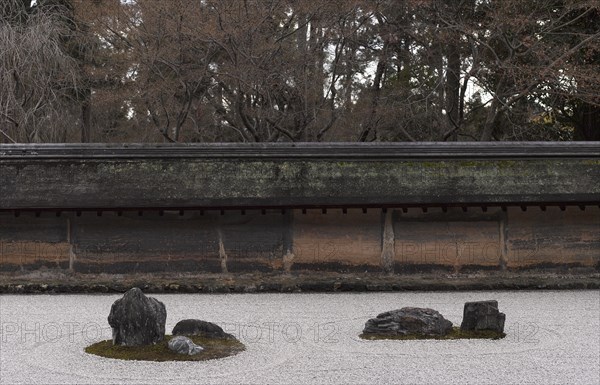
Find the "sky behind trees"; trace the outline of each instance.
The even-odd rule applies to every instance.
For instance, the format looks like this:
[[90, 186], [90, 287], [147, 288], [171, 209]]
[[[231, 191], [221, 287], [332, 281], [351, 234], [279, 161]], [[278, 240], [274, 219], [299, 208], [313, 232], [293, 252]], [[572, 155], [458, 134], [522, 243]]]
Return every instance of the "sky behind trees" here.
[[36, 0], [4, 0], [0, 14], [0, 143], [23, 142], [256, 142], [279, 141], [458, 141], [521, 140], [600, 140], [600, 0], [292, 0]]

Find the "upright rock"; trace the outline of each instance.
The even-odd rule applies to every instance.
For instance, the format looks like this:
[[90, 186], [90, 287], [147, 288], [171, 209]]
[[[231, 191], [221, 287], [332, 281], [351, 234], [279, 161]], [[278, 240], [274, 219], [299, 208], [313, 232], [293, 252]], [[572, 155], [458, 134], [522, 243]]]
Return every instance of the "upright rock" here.
[[461, 330], [474, 330], [476, 331], [487, 330], [495, 331], [503, 334], [505, 319], [505, 314], [498, 311], [498, 302], [494, 300], [485, 301], [469, 302], [464, 304], [463, 320], [461, 326]]
[[427, 308], [404, 307], [404, 308], [379, 314], [376, 318], [371, 319], [367, 321], [363, 333], [366, 334], [388, 336], [393, 335], [444, 336], [452, 330], [452, 323], [443, 317], [440, 313], [435, 310]]
[[133, 288], [124, 294], [123, 298], [119, 299], [112, 305], [110, 313], [108, 317], [108, 321], [112, 329], [113, 341], [113, 345], [136, 346], [149, 345], [161, 341], [164, 337], [165, 333], [166, 311], [165, 305], [154, 298], [145, 296], [139, 288]]
[[196, 336], [201, 336], [211, 338], [233, 338], [232, 334], [225, 333], [221, 327], [213, 323], [197, 319], [186, 319], [178, 322], [173, 329], [172, 333], [173, 335]]

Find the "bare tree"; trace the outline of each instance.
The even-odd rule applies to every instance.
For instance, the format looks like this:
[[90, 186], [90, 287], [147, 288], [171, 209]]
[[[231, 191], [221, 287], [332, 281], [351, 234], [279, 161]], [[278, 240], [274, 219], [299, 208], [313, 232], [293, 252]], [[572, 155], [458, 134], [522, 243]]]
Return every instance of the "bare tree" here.
[[26, 1], [10, 0], [4, 3], [0, 20], [0, 96], [0, 135], [3, 141], [20, 142], [64, 141], [65, 125], [61, 125], [61, 115], [69, 110], [65, 106], [64, 99], [77, 85], [78, 74], [76, 62], [63, 51], [60, 40], [65, 33], [64, 28], [52, 15], [30, 7]]
[[37, 0], [9, 0], [1, 4], [0, 39], [0, 136], [2, 141], [157, 141], [180, 142], [230, 141], [258, 142], [275, 141], [365, 141], [589, 139], [598, 138], [600, 115], [599, 87], [600, 35], [598, 24], [600, 9], [598, 0], [481, 0], [218, 0], [193, 1], [189, 0]]
[[[494, 139], [511, 139], [502, 133], [502, 126], [516, 118], [523, 107], [552, 109], [551, 105], [544, 105], [540, 100], [555, 92], [566, 87], [570, 82], [588, 71], [582, 65], [573, 65], [573, 59], [587, 49], [598, 50], [600, 39], [600, 30], [579, 30], [577, 39], [556, 40], [556, 34], [585, 15], [598, 10], [598, 2], [571, 0], [560, 2], [541, 0], [526, 2], [515, 0], [506, 0], [501, 2], [485, 1], [478, 4], [473, 18], [466, 21], [438, 13], [438, 16], [445, 27], [458, 32], [472, 42], [472, 51], [469, 55], [472, 59], [471, 70], [468, 75], [475, 80], [475, 84], [492, 97], [486, 105], [487, 114], [479, 135], [479, 140], [486, 141]], [[523, 114], [518, 125], [526, 130], [528, 118]], [[584, 87], [570, 87], [570, 93], [577, 94]], [[597, 72], [593, 83], [600, 82]]]

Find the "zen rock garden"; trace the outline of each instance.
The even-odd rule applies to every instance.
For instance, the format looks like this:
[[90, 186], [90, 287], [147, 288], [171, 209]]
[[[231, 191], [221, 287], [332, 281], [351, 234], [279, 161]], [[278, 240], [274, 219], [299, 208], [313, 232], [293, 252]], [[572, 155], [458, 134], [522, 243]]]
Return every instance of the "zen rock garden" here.
[[505, 337], [504, 331], [505, 315], [498, 310], [498, 303], [494, 300], [487, 301], [469, 302], [464, 304], [463, 319], [460, 327], [454, 327], [452, 323], [436, 310], [427, 308], [405, 307], [401, 309], [382, 313], [366, 322], [361, 338], [366, 339], [450, 339], [473, 338], [484, 338], [497, 339]]
[[[130, 360], [165, 361], [200, 361], [230, 356], [245, 350], [245, 346], [232, 335], [227, 333], [218, 325], [207, 321], [196, 319], [185, 319], [178, 322], [172, 330], [172, 335], [165, 335], [167, 311], [163, 303], [152, 297], [148, 297], [138, 288], [131, 288], [124, 296], [113, 303], [108, 318], [108, 322], [112, 329], [112, 340], [101, 341], [86, 348], [86, 352], [103, 357]], [[454, 327], [452, 323], [436, 310], [427, 308], [407, 307], [382, 313], [376, 317], [368, 320], [360, 337], [367, 340], [380, 339], [442, 339], [485, 338], [496, 339], [505, 337], [504, 331], [505, 315], [499, 311], [497, 301], [465, 302], [461, 327]]]
[[245, 350], [245, 346], [232, 335], [224, 332], [221, 327], [213, 323], [196, 319], [186, 319], [178, 322], [173, 329], [171, 336], [165, 335], [165, 325], [167, 317], [166, 306], [155, 298], [145, 296], [139, 288], [132, 288], [112, 305], [108, 318], [108, 322], [112, 329], [112, 340], [102, 341], [86, 348], [86, 352], [105, 357], [132, 360], [167, 361], [175, 360], [182, 361], [200, 361], [230, 356]]

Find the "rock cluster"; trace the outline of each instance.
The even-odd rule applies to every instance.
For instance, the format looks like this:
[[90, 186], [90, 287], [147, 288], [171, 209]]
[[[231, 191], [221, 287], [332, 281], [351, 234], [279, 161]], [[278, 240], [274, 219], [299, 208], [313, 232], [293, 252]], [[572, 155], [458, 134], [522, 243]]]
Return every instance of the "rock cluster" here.
[[473, 330], [478, 331], [489, 330], [503, 333], [504, 329], [505, 317], [504, 313], [499, 312], [498, 307], [498, 302], [494, 300], [490, 300], [488, 301], [468, 302], [464, 304], [463, 320], [461, 326], [461, 330]]
[[[140, 346], [155, 344], [165, 338], [166, 311], [165, 305], [154, 298], [145, 296], [139, 288], [132, 288], [112, 305], [108, 320], [113, 332], [113, 345]], [[400, 309], [382, 313], [366, 322], [363, 332], [366, 335], [440, 337], [449, 334], [453, 329], [452, 323], [435, 310], [428, 308], [405, 307]], [[174, 336], [168, 343], [169, 349], [177, 353], [191, 355], [197, 354], [204, 349], [185, 336], [201, 336], [207, 338], [216, 338], [233, 339], [233, 337], [216, 324], [198, 319], [185, 319], [176, 324], [172, 332]], [[494, 300], [465, 303], [461, 331], [491, 331], [503, 333], [506, 315], [498, 311], [498, 302]]]
[[194, 355], [199, 353], [204, 350], [201, 346], [195, 344], [190, 338], [183, 336], [175, 336], [169, 341], [168, 346], [169, 349], [174, 352], [180, 354]]
[[375, 318], [368, 320], [363, 331], [365, 334], [388, 335], [410, 335], [433, 336], [442, 336], [448, 334], [452, 329], [452, 323], [446, 319], [438, 312], [432, 309], [427, 308], [405, 307], [401, 309], [386, 312], [380, 314]]
[[[165, 305], [154, 298], [145, 296], [139, 288], [132, 288], [124, 294], [122, 298], [115, 301], [112, 305], [108, 320], [113, 332], [113, 345], [140, 346], [155, 344], [163, 340], [165, 335], [166, 311]], [[213, 323], [196, 319], [185, 319], [177, 323], [172, 332], [174, 336], [168, 343], [169, 349], [177, 353], [191, 355], [200, 353], [203, 349], [186, 336], [199, 336], [210, 338], [235, 339], [232, 335], [227, 333], [219, 326]]]
[[[449, 334], [453, 329], [453, 324], [435, 310], [426, 308], [405, 307], [401, 309], [385, 312], [367, 321], [363, 330], [364, 335], [381, 337], [405, 336], [440, 337]], [[498, 311], [498, 302], [494, 300], [489, 301], [467, 302], [464, 306], [463, 320], [461, 326], [462, 331], [493, 331], [499, 333], [504, 333], [505, 314]]]
[[167, 315], [165, 305], [154, 298], [145, 296], [139, 288], [132, 288], [124, 294], [123, 298], [119, 299], [112, 305], [110, 313], [108, 317], [108, 321], [112, 329], [113, 345], [134, 346], [140, 346], [154, 344], [162, 340], [165, 334], [165, 324]]

